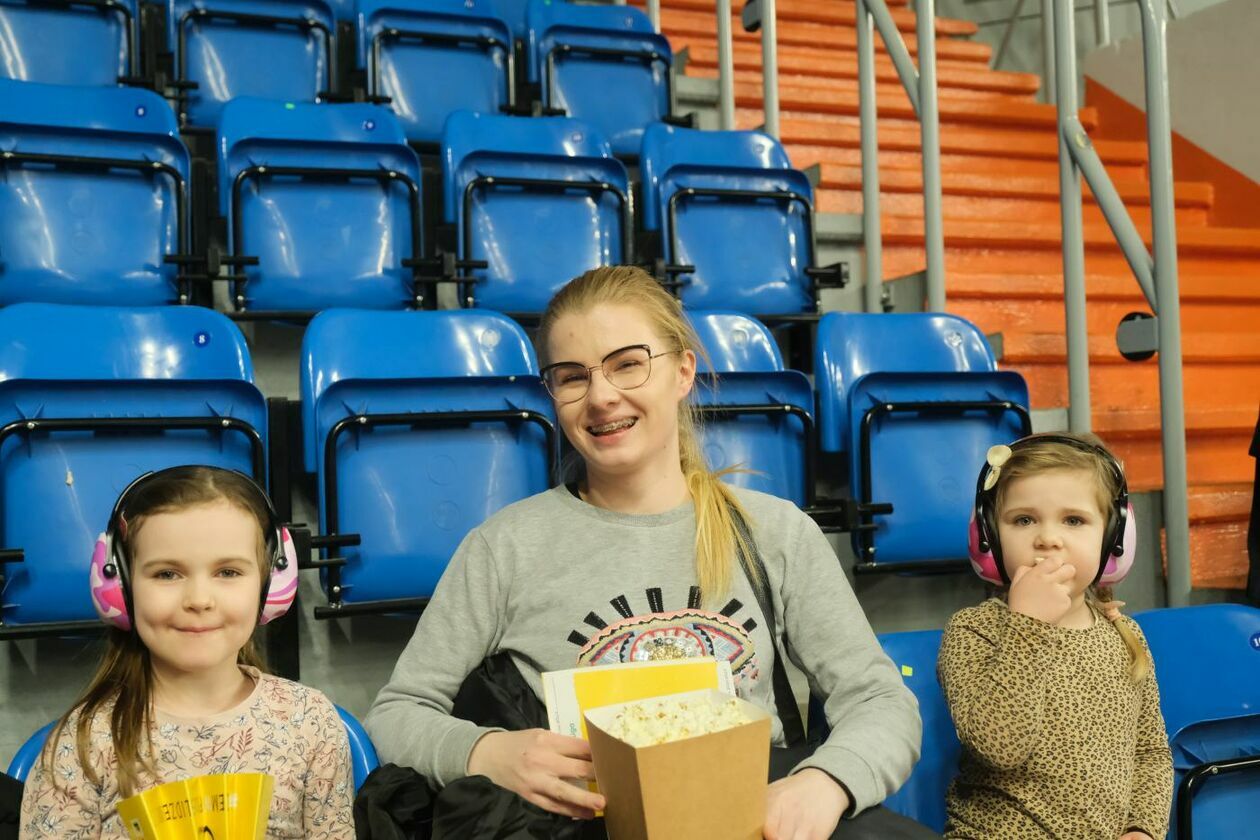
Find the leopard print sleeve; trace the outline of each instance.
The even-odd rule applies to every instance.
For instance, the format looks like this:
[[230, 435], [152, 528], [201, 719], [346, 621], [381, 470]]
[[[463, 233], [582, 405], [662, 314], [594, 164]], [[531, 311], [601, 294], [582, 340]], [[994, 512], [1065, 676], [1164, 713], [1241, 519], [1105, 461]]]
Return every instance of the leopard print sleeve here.
[[1060, 641], [1046, 624], [1009, 610], [1001, 602], [991, 601], [977, 607], [964, 610], [952, 617], [945, 630], [938, 662], [938, 673], [961, 742], [975, 757], [997, 769], [1013, 769], [1023, 765], [1040, 741], [1049, 662], [1054, 656]]

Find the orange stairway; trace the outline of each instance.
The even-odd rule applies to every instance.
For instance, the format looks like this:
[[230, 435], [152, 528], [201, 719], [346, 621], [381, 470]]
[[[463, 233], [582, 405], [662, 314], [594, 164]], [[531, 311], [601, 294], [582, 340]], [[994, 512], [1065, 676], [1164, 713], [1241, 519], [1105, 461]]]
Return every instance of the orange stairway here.
[[[990, 47], [964, 39], [976, 31], [971, 22], [941, 19], [936, 24], [942, 155], [947, 308], [1002, 336], [1003, 364], [1028, 378], [1033, 408], [1063, 407], [1067, 401], [1055, 111], [1035, 101], [1038, 77], [989, 69]], [[1184, 181], [1175, 184], [1181, 294], [1191, 527], [1192, 581], [1196, 587], [1242, 588], [1246, 570], [1245, 534], [1253, 464], [1247, 453], [1260, 396], [1260, 230], [1212, 225], [1213, 183]], [[782, 138], [798, 168], [819, 165], [818, 207], [822, 212], [861, 213], [855, 10], [852, 1], [777, 0]], [[1087, 187], [1084, 207], [1093, 425], [1125, 461], [1133, 490], [1152, 490], [1162, 486], [1157, 362], [1127, 363], [1115, 349], [1115, 324], [1128, 312], [1149, 310]], [[876, 38], [885, 279], [922, 271], [924, 264], [919, 129], [889, 58]], [[1080, 115], [1142, 234], [1148, 237], [1150, 219], [1145, 144], [1105, 137], [1106, 113], [1086, 107]], [[718, 75], [714, 0], [662, 0], [662, 28], [676, 52], [687, 49], [686, 75], [714, 78]], [[743, 33], [736, 2], [733, 19], [737, 122], [744, 129], [762, 124], [759, 34]], [[916, 55], [915, 16], [903, 0], [888, 0], [911, 54]]]

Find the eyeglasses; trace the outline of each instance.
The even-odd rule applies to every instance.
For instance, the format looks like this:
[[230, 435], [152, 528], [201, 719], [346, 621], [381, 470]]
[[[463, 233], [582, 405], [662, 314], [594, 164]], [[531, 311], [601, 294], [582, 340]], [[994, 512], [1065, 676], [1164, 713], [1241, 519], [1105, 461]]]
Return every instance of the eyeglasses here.
[[643, 344], [624, 347], [610, 352], [598, 365], [586, 366], [572, 362], [562, 362], [549, 365], [540, 372], [547, 391], [557, 403], [566, 404], [581, 400], [588, 394], [593, 371], [601, 369], [605, 380], [620, 390], [630, 390], [643, 386], [651, 376], [651, 360], [661, 356], [681, 352], [681, 350], [673, 350], [652, 354], [649, 345]]

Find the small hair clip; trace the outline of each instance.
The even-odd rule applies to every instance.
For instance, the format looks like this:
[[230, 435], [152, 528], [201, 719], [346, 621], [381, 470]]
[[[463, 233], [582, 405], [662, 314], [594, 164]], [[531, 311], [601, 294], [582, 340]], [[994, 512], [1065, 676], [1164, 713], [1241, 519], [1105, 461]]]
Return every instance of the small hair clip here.
[[1002, 466], [1009, 461], [1013, 451], [1009, 446], [999, 444], [989, 448], [986, 455], [986, 461], [990, 468], [984, 483], [984, 490], [989, 491], [995, 486], [999, 479]]

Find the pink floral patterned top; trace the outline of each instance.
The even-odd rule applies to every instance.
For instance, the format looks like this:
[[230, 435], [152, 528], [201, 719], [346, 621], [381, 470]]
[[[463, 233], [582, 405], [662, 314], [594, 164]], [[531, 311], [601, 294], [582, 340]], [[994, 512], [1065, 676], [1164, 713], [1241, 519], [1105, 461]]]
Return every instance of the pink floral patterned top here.
[[[256, 686], [241, 705], [208, 719], [190, 720], [156, 711], [152, 739], [157, 778], [142, 772], [143, 787], [200, 775], [235, 772], [266, 772], [276, 779], [266, 838], [308, 838], [312, 840], [352, 840], [354, 833], [352, 810], [353, 790], [348, 740], [334, 706], [320, 691], [245, 667]], [[105, 706], [92, 723], [90, 752], [94, 766], [102, 771], [102, 784], [94, 785], [86, 779], [76, 756], [74, 733], [79, 713], [75, 713], [52, 750], [51, 762], [36, 761], [26, 782], [21, 809], [22, 838], [94, 839], [125, 840], [128, 836], [116, 809], [121, 798], [115, 771], [117, 764], [109, 732], [110, 706]]]

